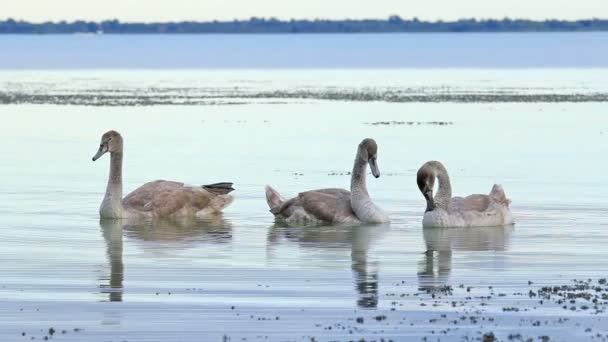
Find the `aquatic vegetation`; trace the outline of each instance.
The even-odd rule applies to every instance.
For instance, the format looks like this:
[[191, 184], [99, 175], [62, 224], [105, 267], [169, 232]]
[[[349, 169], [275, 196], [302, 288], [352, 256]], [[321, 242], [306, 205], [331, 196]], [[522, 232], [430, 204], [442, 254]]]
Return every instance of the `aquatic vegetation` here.
[[416, 125], [436, 125], [440, 126], [453, 125], [453, 121], [377, 121], [375, 122], [368, 122], [364, 123], [367, 125], [380, 126], [396, 126], [405, 125], [409, 126]]
[[[484, 93], [474, 92], [453, 92], [449, 89], [429, 91], [425, 89], [351, 89], [345, 88], [337, 90], [327, 89], [281, 91], [251, 91], [235, 89], [220, 89], [216, 92], [211, 93], [199, 88], [181, 89], [177, 92], [171, 88], [118, 89], [110, 91], [106, 90], [92, 91], [67, 90], [63, 92], [48, 92], [13, 90], [0, 90], [0, 104], [44, 104], [98, 106], [135, 106], [180, 105], [188, 106], [203, 105], [209, 106], [259, 104], [288, 104], [296, 100], [315, 100], [403, 103], [502, 103], [533, 102], [537, 103], [586, 102], [608, 102], [608, 93], [563, 93], [493, 92]], [[437, 125], [451, 125], [453, 122], [440, 122], [386, 121], [368, 123], [372, 125], [428, 124]]]

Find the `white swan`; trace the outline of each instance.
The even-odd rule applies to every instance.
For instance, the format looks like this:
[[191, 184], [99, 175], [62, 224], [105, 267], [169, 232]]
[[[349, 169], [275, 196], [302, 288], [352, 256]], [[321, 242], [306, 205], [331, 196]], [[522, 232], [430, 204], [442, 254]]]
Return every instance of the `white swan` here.
[[363, 140], [358, 146], [351, 179], [351, 191], [333, 188], [314, 190], [300, 193], [297, 197], [286, 200], [275, 190], [271, 186], [266, 186], [266, 198], [271, 212], [278, 218], [290, 223], [308, 224], [329, 223], [387, 223], [391, 220], [380, 208], [375, 205], [369, 196], [366, 186], [366, 168], [369, 163], [373, 176], [378, 178], [380, 174], [377, 164], [377, 145], [374, 140], [369, 138]]
[[117, 131], [107, 131], [102, 137], [98, 152], [91, 159], [95, 161], [108, 151], [110, 155], [110, 172], [106, 192], [100, 208], [100, 217], [105, 218], [149, 218], [195, 216], [205, 216], [209, 214], [220, 212], [233, 201], [233, 197], [227, 194], [233, 190], [232, 183], [219, 183], [197, 187], [186, 186], [182, 183], [169, 181], [159, 180], [147, 183], [130, 193], [123, 200], [122, 195], [122, 175], [123, 139]]
[[[509, 225], [514, 223], [509, 207], [510, 201], [506, 196], [501, 186], [495, 183], [489, 195], [476, 194], [465, 197], [452, 197], [450, 180], [446, 168], [439, 161], [430, 161], [421, 166], [417, 174], [417, 185], [428, 203], [423, 219], [423, 227], [472, 227]], [[436, 178], [439, 182], [437, 194], [433, 197], [433, 189]]]

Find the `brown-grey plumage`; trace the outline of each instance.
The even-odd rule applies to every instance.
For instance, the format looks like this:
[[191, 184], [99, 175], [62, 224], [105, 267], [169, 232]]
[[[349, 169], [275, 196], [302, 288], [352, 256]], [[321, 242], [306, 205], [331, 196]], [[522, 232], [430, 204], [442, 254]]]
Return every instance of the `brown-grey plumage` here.
[[166, 217], [203, 216], [214, 213], [220, 212], [233, 201], [233, 197], [227, 194], [233, 190], [232, 183], [219, 183], [197, 187], [187, 186], [179, 182], [160, 180], [147, 183], [130, 193], [123, 200], [122, 195], [122, 175], [123, 141], [122, 137], [117, 131], [108, 131], [102, 136], [99, 149], [93, 158], [93, 162], [106, 153], [110, 152], [110, 174], [105, 195], [100, 208], [100, 217], [107, 218], [148, 217], [157, 218]]
[[289, 217], [293, 215], [298, 215], [297, 211], [301, 208], [307, 213], [314, 217], [311, 221], [322, 221], [326, 222], [343, 221], [348, 221], [346, 218], [355, 216], [350, 204], [350, 192], [343, 189], [337, 189], [327, 188], [299, 193], [297, 197], [285, 202], [280, 208], [277, 214], [282, 216]]
[[[452, 193], [450, 179], [447, 171], [443, 164], [437, 161], [429, 161], [421, 166], [417, 173], [417, 184], [427, 203], [427, 207], [423, 219], [423, 227], [463, 227], [486, 226], [496, 226], [513, 224], [513, 219], [509, 207], [510, 200], [506, 196], [501, 186], [495, 183], [489, 195], [475, 194], [465, 197], [452, 197]], [[439, 182], [437, 194], [433, 197], [433, 191], [435, 179]]]
[[369, 138], [363, 140], [358, 146], [351, 179], [351, 191], [333, 188], [314, 190], [300, 193], [297, 197], [286, 200], [274, 189], [270, 186], [266, 186], [266, 195], [270, 210], [276, 217], [294, 223], [358, 223], [362, 222], [371, 223], [385, 223], [389, 222], [388, 216], [371, 201], [365, 183], [365, 173], [367, 165], [369, 164], [373, 174], [377, 179], [380, 175], [377, 165], [377, 145], [374, 140]]

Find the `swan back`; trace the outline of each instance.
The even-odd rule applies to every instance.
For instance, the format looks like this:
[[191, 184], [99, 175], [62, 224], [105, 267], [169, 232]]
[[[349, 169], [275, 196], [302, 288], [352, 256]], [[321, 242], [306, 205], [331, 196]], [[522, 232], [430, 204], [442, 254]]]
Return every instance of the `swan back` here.
[[489, 195], [476, 194], [465, 197], [455, 197], [451, 199], [448, 209], [437, 208], [424, 214], [423, 221], [423, 227], [476, 227], [511, 225], [514, 221], [509, 206], [510, 200], [507, 199], [500, 185], [494, 185], [493, 190]]
[[266, 195], [268, 204], [272, 213], [278, 218], [292, 224], [319, 224], [324, 222], [329, 223], [353, 223], [358, 221], [351, 208], [350, 201], [351, 194], [348, 190], [332, 188], [313, 190], [300, 193], [296, 197], [286, 200], [274, 189], [270, 186], [266, 186]]
[[195, 187], [185, 186], [184, 183], [160, 180], [147, 183], [130, 193], [123, 199], [122, 203], [126, 211], [132, 214], [128, 216], [159, 217], [197, 216], [201, 214], [207, 214], [220, 211], [232, 202], [232, 196], [228, 195], [220, 195], [208, 191], [201, 187]]

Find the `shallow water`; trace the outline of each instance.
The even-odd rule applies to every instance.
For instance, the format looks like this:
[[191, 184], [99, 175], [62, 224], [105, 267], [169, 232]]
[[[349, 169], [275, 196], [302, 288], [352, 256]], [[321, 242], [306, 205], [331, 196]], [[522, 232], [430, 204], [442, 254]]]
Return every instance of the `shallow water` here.
[[[456, 103], [553, 102], [608, 102], [608, 69], [577, 68], [567, 69], [375, 69], [321, 69], [303, 71], [298, 69], [280, 70], [164, 70], [58, 71], [0, 71], [0, 104], [45, 104], [111, 106], [192, 105], [229, 105], [262, 104], [271, 105], [308, 102], [312, 100], [327, 100], [360, 102], [417, 103]], [[371, 116], [368, 122], [375, 122]]]
[[[492, 332], [504, 340], [513, 332], [536, 339], [546, 335], [555, 340], [584, 339], [607, 334], [605, 305], [577, 298], [565, 308], [549, 299], [542, 304], [528, 293], [546, 285], [572, 285], [574, 279], [605, 278], [608, 235], [607, 119], [603, 102], [515, 103], [405, 103], [333, 101], [302, 99], [275, 103], [246, 102], [230, 106], [86, 106], [14, 104], [0, 106], [4, 129], [0, 141], [0, 218], [0, 341], [42, 340], [53, 326], [55, 340], [119, 341], [290, 340], [428, 339], [457, 340]], [[236, 200], [220, 218], [151, 222], [99, 221], [97, 210], [105, 189], [109, 158], [91, 162], [101, 134], [110, 129], [121, 131], [125, 140], [125, 193], [152, 179], [169, 179], [195, 184], [234, 180]], [[286, 196], [318, 187], [348, 187], [350, 170], [358, 141], [369, 136], [378, 140], [381, 177], [367, 181], [373, 199], [393, 217], [391, 226], [290, 228], [275, 224], [264, 199], [263, 185], [271, 184]], [[513, 203], [515, 227], [422, 230], [421, 217], [426, 203], [416, 188], [415, 171], [427, 159], [442, 160], [450, 172], [455, 194], [488, 193], [495, 181], [502, 184]], [[519, 70], [541, 87], [567, 93], [570, 85], [586, 80], [572, 70]], [[183, 79], [183, 73], [155, 75], [104, 72], [85, 86], [92, 89], [108, 87], [108, 77], [118, 88], [141, 79]], [[58, 77], [54, 72], [1, 74], [2, 88]], [[314, 89], [328, 85], [323, 71], [291, 71], [292, 84], [305, 83]], [[469, 91], [480, 87], [462, 72], [444, 82]], [[523, 88], [530, 86], [498, 71], [485, 70], [486, 77]], [[339, 84], [363, 84], [370, 71], [352, 71], [347, 80], [334, 80]], [[408, 81], [422, 86], [441, 71], [430, 71]], [[601, 89], [603, 68], [586, 89]], [[215, 71], [207, 77], [231, 79], [235, 73]], [[85, 79], [96, 72], [73, 72], [69, 77]], [[278, 88], [282, 76], [264, 75]], [[409, 124], [369, 125], [380, 122], [414, 122]], [[252, 85], [259, 75], [246, 78]], [[428, 122], [452, 122], [443, 126]]]

